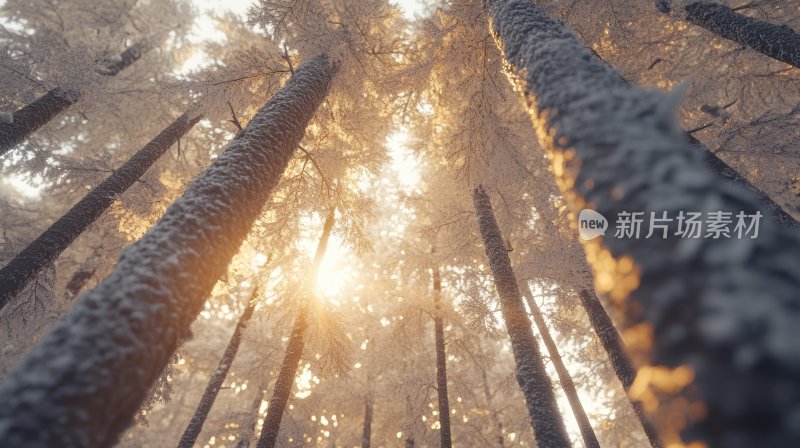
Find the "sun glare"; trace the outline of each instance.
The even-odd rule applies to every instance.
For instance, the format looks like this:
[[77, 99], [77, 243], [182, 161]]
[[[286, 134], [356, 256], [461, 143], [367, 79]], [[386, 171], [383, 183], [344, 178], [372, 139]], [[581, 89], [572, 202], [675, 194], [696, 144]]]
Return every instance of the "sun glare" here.
[[[317, 277], [314, 282], [315, 290], [320, 297], [330, 301], [335, 301], [336, 297], [355, 276], [353, 269], [353, 253], [337, 233], [333, 233], [330, 237], [325, 255], [322, 259]], [[309, 261], [313, 260], [319, 241], [319, 236], [322, 226], [322, 219], [317, 215], [304, 219], [301, 223], [304, 229], [298, 242], [298, 247], [305, 255]]]

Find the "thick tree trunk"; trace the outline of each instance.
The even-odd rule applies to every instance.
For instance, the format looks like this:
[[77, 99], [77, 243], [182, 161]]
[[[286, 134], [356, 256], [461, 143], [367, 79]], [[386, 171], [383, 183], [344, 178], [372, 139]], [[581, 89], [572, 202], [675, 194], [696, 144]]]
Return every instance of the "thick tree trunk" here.
[[325, 97], [337, 68], [324, 55], [311, 59], [300, 68], [287, 83], [253, 118], [239, 136], [167, 211], [159, 221], [141, 240], [124, 250], [114, 271], [94, 289], [82, 294], [71, 310], [10, 374], [0, 388], [0, 446], [110, 446], [127, 426], [153, 383], [159, 376], [202, 307], [205, 299], [236, 253], [278, 181], [304, 134], [306, 126]]
[[524, 296], [526, 300], [535, 324], [547, 349], [550, 358], [556, 371], [563, 389], [566, 395], [578, 425], [584, 443], [587, 448], [600, 448], [600, 444], [592, 427], [589, 419], [581, 402], [575, 385], [559, 353], [555, 342], [552, 337], [541, 312], [538, 306], [533, 299], [533, 295], [527, 282], [525, 288], [527, 292]]
[[[776, 25], [738, 13], [725, 5], [711, 1], [695, 1], [689, 0], [684, 7], [685, 17], [688, 22], [701, 27], [717, 35], [759, 52], [767, 56], [791, 65], [800, 68], [800, 33], [785, 25]], [[659, 10], [666, 13], [671, 12], [670, 1], [658, 0], [657, 5]]]
[[439, 412], [440, 430], [440, 442], [442, 448], [450, 448], [452, 445], [451, 435], [450, 412], [447, 385], [446, 357], [441, 299], [441, 276], [437, 267], [433, 272], [433, 287], [435, 339], [437, 367], [436, 371], [437, 375], [437, 388]]
[[[795, 339], [794, 329], [800, 324], [800, 308], [796, 291], [800, 290], [799, 235], [779, 225], [769, 212], [761, 221], [758, 236], [692, 239], [675, 237], [679, 212], [697, 212], [710, 221], [713, 213], [753, 216], [762, 212], [758, 197], [719, 178], [704, 166], [700, 153], [689, 145], [676, 122], [672, 101], [659, 92], [630, 86], [582, 45], [576, 35], [529, 0], [487, 0], [495, 32], [504, 44], [505, 55], [520, 74], [540, 144], [547, 151], [567, 203], [575, 218], [587, 204], [610, 220], [625, 212], [641, 212], [645, 218], [666, 213], [674, 220], [667, 225], [668, 238], [654, 237], [626, 238], [607, 233], [604, 238], [585, 242], [588, 258], [605, 292], [615, 301], [627, 301], [625, 326], [641, 325], [652, 330], [650, 364], [691, 369], [694, 384], [680, 392], [689, 404], [702, 402], [707, 412], [688, 425], [682, 435], [689, 440], [701, 440], [711, 447], [752, 446], [800, 446], [800, 433], [789, 416], [800, 407], [800, 345], [785, 343]], [[675, 438], [661, 430], [666, 443]]]
[[178, 444], [178, 448], [192, 448], [201, 431], [203, 426], [238, 351], [241, 341], [243, 332], [252, 316], [256, 303], [257, 288], [252, 294], [247, 305], [236, 326], [217, 368], [211, 377], [205, 391], [195, 412]]
[[371, 432], [373, 416], [373, 412], [374, 402], [371, 396], [369, 394], [365, 396], [365, 410], [363, 426], [362, 439], [362, 448], [370, 448], [371, 444]]
[[[80, 99], [81, 93], [75, 90], [64, 90], [56, 88], [51, 90], [31, 103], [14, 112], [12, 123], [0, 123], [0, 157], [23, 141], [31, 134], [47, 123]], [[107, 76], [114, 76], [138, 60], [143, 53], [145, 47], [141, 45], [135, 45], [121, 53], [119, 60], [101, 69], [100, 73]]]
[[147, 170], [177, 141], [202, 118], [196, 114], [185, 113], [179, 117], [99, 185], [90, 192], [0, 270], [0, 309], [15, 297], [47, 266], [55, 261], [65, 249], [111, 206], [114, 201], [144, 175]]
[[498, 293], [502, 315], [507, 328], [516, 364], [516, 377], [525, 398], [537, 443], [538, 448], [558, 448], [571, 446], [560, 414], [555, 396], [540, 353], [532, 332], [531, 323], [527, 316], [514, 272], [488, 196], [482, 186], [473, 190], [473, 200], [486, 253]]
[[[605, 350], [618, 378], [627, 393], [636, 378], [636, 370], [626, 352], [623, 341], [612, 321], [599, 299], [595, 294], [587, 290], [581, 290], [579, 294], [581, 302], [589, 318], [593, 328]], [[657, 448], [661, 446], [657, 431], [646, 415], [641, 402], [631, 399], [631, 405], [641, 424], [644, 432], [653, 448]]]
[[[270, 400], [261, 434], [257, 444], [257, 448], [272, 448], [276, 446], [282, 418], [289, 398], [296, 374], [297, 369], [303, 353], [305, 332], [308, 326], [308, 303], [303, 303], [293, 327], [278, 377]], [[323, 226], [323, 230], [318, 244], [309, 278], [315, 283], [322, 260], [326, 252], [329, 240], [335, 221], [335, 209], [331, 209]]]
[[272, 396], [270, 400], [261, 434], [257, 444], [257, 448], [274, 448], [277, 442], [281, 421], [287, 405], [304, 347], [304, 338], [307, 327], [307, 311], [304, 307], [298, 315], [294, 324], [279, 374], [275, 384]]

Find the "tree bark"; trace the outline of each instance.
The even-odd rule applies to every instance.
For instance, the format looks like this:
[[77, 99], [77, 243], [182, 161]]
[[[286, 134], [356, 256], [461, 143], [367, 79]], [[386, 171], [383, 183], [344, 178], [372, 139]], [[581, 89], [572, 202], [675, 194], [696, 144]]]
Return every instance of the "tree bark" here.
[[[581, 302], [589, 318], [593, 328], [605, 350], [617, 376], [626, 392], [630, 389], [636, 377], [636, 370], [626, 352], [623, 341], [612, 321], [599, 299], [596, 295], [587, 290], [581, 290], [579, 294]], [[631, 399], [631, 405], [652, 447], [659, 448], [661, 445], [657, 431], [646, 415], [641, 402]]]
[[304, 338], [307, 327], [307, 312], [305, 306], [298, 315], [294, 324], [279, 374], [270, 400], [261, 434], [257, 444], [257, 448], [275, 448], [277, 441], [281, 422], [292, 388], [304, 347]]
[[[680, 389], [682, 403], [702, 403], [707, 411], [702, 415], [693, 414], [682, 434], [687, 441], [700, 440], [712, 448], [738, 446], [800, 446], [800, 434], [789, 417], [800, 404], [800, 345], [785, 343], [796, 338], [793, 330], [800, 322], [797, 292], [800, 288], [800, 264], [795, 262], [800, 245], [797, 232], [779, 225], [751, 192], [722, 181], [704, 165], [700, 153], [689, 145], [674, 116], [675, 99], [653, 90], [645, 90], [626, 84], [618, 74], [600, 62], [580, 42], [576, 35], [529, 0], [486, 0], [494, 31], [503, 43], [505, 55], [520, 75], [540, 145], [547, 151], [567, 205], [575, 218], [586, 205], [611, 219], [626, 211], [641, 212], [646, 217], [667, 212], [673, 219], [666, 231], [674, 236], [678, 227], [675, 219], [681, 211], [698, 212], [708, 218], [711, 213], [764, 214], [757, 238], [659, 238], [620, 238], [610, 235], [584, 243], [595, 274], [612, 300], [626, 303], [625, 326], [642, 325], [652, 337], [648, 363], [692, 372], [677, 379], [681, 385], [693, 379], [691, 386]], [[661, 430], [666, 443], [675, 438]], [[756, 302], [760, 313], [751, 309]]]
[[533, 336], [531, 325], [524, 307], [521, 295], [501, 233], [496, 221], [489, 197], [481, 185], [473, 191], [473, 200], [486, 253], [498, 293], [502, 315], [507, 328], [516, 364], [516, 377], [525, 398], [538, 447], [543, 448], [567, 447], [571, 445], [561, 416], [559, 412], [557, 402], [536, 341]]
[[362, 448], [370, 448], [371, 444], [371, 432], [373, 416], [373, 411], [374, 403], [372, 398], [369, 394], [365, 396], [365, 410], [363, 427], [362, 438]]
[[289, 162], [318, 106], [325, 97], [338, 67], [322, 55], [307, 61], [285, 85], [253, 118], [239, 136], [188, 189], [142, 239], [124, 250], [114, 271], [94, 289], [82, 294], [70, 311], [9, 375], [0, 386], [0, 446], [110, 446], [128, 425], [150, 387], [160, 374], [203, 306], [204, 301], [238, 250]]
[[[275, 448], [282, 418], [289, 398], [296, 374], [297, 369], [303, 353], [305, 332], [308, 326], [308, 303], [303, 303], [301, 307], [293, 327], [278, 377], [270, 400], [261, 434], [256, 448]], [[335, 209], [332, 208], [329, 213], [323, 226], [323, 230], [316, 251], [311, 271], [310, 280], [316, 281], [320, 266], [326, 252], [329, 240], [335, 221]]]
[[236, 326], [217, 368], [213, 374], [191, 420], [187, 426], [178, 444], [178, 448], [192, 448], [201, 431], [203, 426], [238, 351], [241, 341], [243, 332], [252, 316], [256, 303], [257, 288], [252, 294], [247, 305]]
[[435, 336], [437, 367], [436, 371], [437, 377], [437, 388], [439, 412], [440, 430], [440, 442], [442, 448], [449, 448], [452, 446], [450, 417], [450, 411], [447, 386], [446, 355], [443, 324], [441, 298], [441, 277], [438, 267], [433, 270], [433, 289]]
[[0, 270], [0, 310], [14, 298], [47, 266], [54, 262], [64, 250], [108, 209], [116, 199], [135, 183], [165, 152], [200, 120], [201, 116], [196, 114], [184, 113], [100, 184], [90, 192]]
[[542, 314], [538, 306], [533, 299], [533, 295], [527, 282], [525, 282], [527, 292], [524, 296], [526, 300], [535, 324], [546, 347], [550, 358], [556, 371], [563, 389], [566, 395], [579, 427], [584, 443], [587, 448], [600, 448], [600, 444], [592, 427], [589, 419], [581, 402], [575, 385], [560, 355]]
[[[82, 93], [76, 90], [63, 90], [59, 88], [54, 88], [42, 96], [13, 113], [12, 123], [0, 123], [0, 156], [11, 150], [23, 141], [31, 134], [50, 121], [79, 100]], [[99, 71], [103, 75], [114, 76], [131, 65], [141, 57], [145, 47], [141, 45], [134, 45], [120, 54], [120, 60], [109, 65]]]
[[[684, 7], [685, 17], [688, 22], [701, 27], [719, 36], [754, 50], [774, 59], [791, 65], [800, 68], [800, 34], [787, 25], [777, 25], [738, 13], [727, 6], [716, 2], [699, 0], [701, 1], [687, 1]], [[660, 11], [667, 13], [672, 9], [668, 1], [660, 0], [656, 3]]]

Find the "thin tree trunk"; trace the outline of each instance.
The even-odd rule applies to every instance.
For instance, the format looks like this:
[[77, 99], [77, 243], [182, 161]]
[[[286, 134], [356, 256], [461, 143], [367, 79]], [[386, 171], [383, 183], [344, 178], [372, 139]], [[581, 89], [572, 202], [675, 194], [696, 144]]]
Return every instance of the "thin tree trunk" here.
[[[305, 332], [308, 326], [308, 303], [303, 303], [301, 307], [293, 327], [278, 377], [270, 400], [261, 434], [257, 444], [257, 448], [275, 448], [282, 418], [289, 398], [296, 374], [297, 369], [303, 353]], [[309, 278], [313, 284], [316, 280], [320, 266], [326, 252], [329, 240], [335, 221], [335, 209], [332, 208], [329, 213], [323, 226], [323, 230], [318, 244]]]
[[600, 444], [592, 427], [589, 419], [581, 402], [575, 385], [568, 370], [564, 364], [542, 314], [538, 306], [533, 299], [533, 295], [527, 282], [525, 282], [527, 294], [524, 295], [536, 326], [549, 354], [551, 360], [559, 378], [562, 388], [566, 395], [579, 427], [584, 443], [587, 448], [600, 448]]
[[493, 211], [489, 197], [483, 187], [479, 186], [473, 190], [473, 200], [486, 253], [498, 293], [502, 315], [507, 328], [516, 364], [516, 377], [525, 398], [538, 448], [561, 448], [570, 446], [570, 442], [561, 416], [559, 412], [558, 405], [537, 344], [532, 333], [531, 323], [527, 316], [514, 272]]
[[261, 434], [257, 444], [257, 448], [275, 448], [281, 422], [292, 388], [304, 347], [304, 337], [307, 326], [307, 312], [304, 306], [295, 321], [278, 377], [275, 384], [272, 396], [270, 400]]
[[365, 397], [365, 410], [363, 427], [362, 438], [362, 448], [370, 448], [371, 444], [371, 432], [373, 416], [373, 411], [374, 403], [372, 398], [368, 393]]
[[184, 113], [100, 184], [90, 192], [0, 270], [0, 309], [6, 305], [15, 297], [47, 266], [54, 262], [66, 248], [108, 209], [114, 201], [144, 175], [147, 170], [178, 140], [184, 135], [200, 120], [201, 116], [196, 114]]
[[[625, 211], [641, 212], [645, 218], [669, 214], [668, 236], [627, 238], [611, 235], [584, 243], [596, 275], [613, 301], [627, 301], [625, 326], [641, 325], [653, 331], [648, 360], [653, 365], [687, 369], [693, 374], [673, 377], [682, 384], [693, 378], [692, 386], [677, 392], [690, 403], [704, 403], [705, 415], [692, 415], [682, 434], [688, 440], [700, 440], [712, 448], [729, 446], [732, 439], [740, 446], [800, 446], [800, 433], [787, 416], [800, 406], [800, 345], [774, 342], [795, 340], [794, 330], [800, 323], [796, 297], [800, 286], [800, 263], [794, 262], [800, 250], [800, 239], [795, 231], [779, 225], [769, 212], [765, 214], [756, 195], [720, 180], [704, 166], [699, 152], [690, 146], [677, 125], [671, 99], [658, 92], [629, 86], [618, 74], [593, 57], [573, 33], [529, 0], [486, 0], [494, 31], [503, 43], [506, 57], [523, 78], [520, 86], [525, 93], [540, 145], [547, 151], [569, 209], [575, 218], [587, 204], [610, 220]], [[749, 225], [761, 214], [757, 239], [752, 232], [744, 237], [692, 239], [675, 237], [680, 212], [698, 212], [711, 221], [712, 213], [730, 213], [734, 220], [740, 212]], [[666, 444], [679, 436], [661, 431]], [[753, 302], [764, 312], [752, 313]]]
[[415, 448], [415, 436], [414, 438], [415, 429], [414, 429], [417, 417], [414, 412], [411, 395], [406, 394], [405, 401], [405, 411], [404, 438], [404, 444], [405, 448]]
[[[636, 378], [636, 370], [626, 352], [624, 346], [624, 342], [614, 326], [613, 322], [597, 296], [587, 290], [581, 290], [579, 294], [581, 302], [589, 318], [593, 328], [605, 350], [618, 378], [627, 393]], [[641, 402], [631, 399], [631, 405], [641, 424], [644, 432], [653, 448], [659, 448], [661, 445], [657, 431], [646, 415]]]
[[249, 448], [252, 439], [257, 425], [261, 404], [263, 399], [266, 387], [266, 384], [261, 384], [258, 389], [255, 397], [251, 405], [248, 415], [248, 420], [241, 425], [241, 429], [239, 433], [239, 439], [236, 446], [238, 448]]
[[[754, 50], [774, 59], [791, 65], [800, 68], [800, 34], [787, 25], [777, 25], [738, 13], [727, 6], [716, 2], [700, 0], [686, 2], [684, 9], [685, 17], [688, 22], [701, 27], [719, 36]], [[657, 0], [656, 4], [660, 12], [671, 13], [671, 0]]]
[[[0, 156], [11, 150], [34, 132], [57, 116], [80, 99], [81, 93], [76, 90], [63, 90], [59, 88], [54, 88], [29, 104], [14, 112], [12, 121], [8, 123], [0, 123]], [[134, 45], [123, 52], [120, 56], [120, 60], [111, 64], [99, 71], [103, 75], [114, 76], [138, 60], [144, 52], [144, 45]]]
[[452, 445], [451, 435], [450, 412], [447, 385], [446, 356], [442, 313], [441, 296], [441, 277], [439, 269], [435, 268], [433, 271], [433, 289], [435, 336], [437, 367], [437, 388], [439, 412], [440, 430], [440, 442], [442, 448], [450, 448]]
[[318, 106], [326, 96], [338, 67], [322, 55], [307, 61], [285, 85], [253, 118], [239, 136], [167, 211], [157, 224], [140, 240], [124, 250], [114, 271], [94, 289], [82, 294], [71, 310], [10, 374], [0, 386], [0, 446], [110, 446], [128, 425], [151, 386], [160, 374], [203, 306], [204, 301], [238, 250], [289, 162]]
[[213, 374], [191, 420], [187, 426], [178, 444], [178, 448], [192, 448], [201, 431], [203, 426], [238, 351], [242, 338], [242, 334], [252, 316], [256, 303], [257, 287], [253, 292], [243, 313], [238, 321], [236, 326], [217, 368]]

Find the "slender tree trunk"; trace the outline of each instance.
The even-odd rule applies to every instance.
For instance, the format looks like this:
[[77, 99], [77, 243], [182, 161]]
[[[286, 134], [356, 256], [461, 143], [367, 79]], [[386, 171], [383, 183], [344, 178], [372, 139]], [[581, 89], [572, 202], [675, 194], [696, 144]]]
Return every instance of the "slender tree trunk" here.
[[66, 248], [108, 209], [118, 197], [134, 184], [165, 152], [200, 120], [201, 115], [186, 113], [179, 117], [99, 185], [90, 192], [0, 270], [0, 309], [10, 302], [16, 296], [47, 266], [54, 262]]
[[[695, 0], [690, 0], [685, 2], [684, 11], [686, 20], [719, 36], [759, 52], [767, 56], [791, 65], [800, 68], [800, 33], [785, 25], [776, 25], [738, 13], [727, 6], [713, 1]], [[657, 0], [656, 5], [661, 12], [670, 13], [672, 9], [670, 0]]]
[[281, 422], [292, 388], [304, 347], [304, 338], [307, 327], [307, 312], [305, 306], [300, 312], [295, 321], [279, 374], [274, 387], [273, 394], [270, 400], [261, 434], [257, 444], [257, 448], [275, 448], [277, 441]]
[[[24, 140], [31, 134], [47, 123], [80, 99], [81, 93], [76, 90], [64, 90], [56, 88], [51, 90], [31, 103], [14, 112], [12, 123], [0, 123], [0, 156], [9, 151]], [[138, 60], [144, 52], [144, 45], [135, 45], [121, 53], [120, 60], [100, 70], [101, 75], [114, 76]]]
[[256, 301], [257, 287], [251, 296], [247, 305], [236, 326], [217, 368], [210, 379], [206, 389], [194, 414], [183, 434], [177, 448], [192, 448], [201, 431], [207, 417], [239, 349], [243, 333], [254, 311]]
[[373, 416], [373, 412], [374, 402], [369, 393], [365, 397], [365, 410], [363, 427], [362, 438], [362, 448], [370, 448], [371, 444], [371, 432]]
[[415, 448], [415, 424], [418, 417], [414, 411], [414, 407], [412, 403], [412, 396], [406, 393], [405, 402], [405, 411], [404, 438], [404, 444], [405, 448]]
[[[308, 303], [303, 303], [293, 327], [278, 377], [270, 400], [261, 434], [257, 444], [257, 448], [272, 448], [276, 446], [282, 418], [289, 398], [296, 374], [297, 369], [303, 353], [305, 332], [308, 326]], [[316, 251], [310, 275], [311, 284], [316, 281], [320, 266], [326, 252], [329, 240], [335, 221], [335, 209], [331, 209], [323, 226], [323, 230]]]
[[241, 429], [239, 433], [239, 439], [236, 446], [238, 448], [249, 448], [252, 439], [257, 425], [260, 409], [264, 394], [267, 384], [261, 384], [258, 389], [255, 397], [251, 405], [247, 420], [241, 425]]
[[587, 448], [600, 448], [600, 444], [592, 427], [589, 419], [581, 402], [575, 385], [559, 353], [555, 342], [552, 337], [541, 312], [538, 306], [533, 299], [533, 295], [526, 281], [525, 288], [527, 292], [524, 296], [526, 300], [535, 324], [540, 334], [549, 354], [551, 360], [559, 378], [562, 388], [566, 395], [579, 427], [581, 435]]
[[433, 290], [434, 310], [435, 338], [437, 366], [437, 388], [439, 412], [440, 430], [440, 442], [442, 448], [448, 448], [452, 446], [450, 417], [450, 411], [447, 386], [446, 355], [445, 346], [441, 299], [441, 277], [439, 269], [435, 268], [433, 272]]
[[537, 443], [538, 448], [558, 448], [567, 447], [571, 445], [561, 416], [559, 412], [557, 402], [538, 347], [533, 335], [530, 321], [527, 316], [514, 272], [493, 211], [489, 197], [483, 187], [480, 186], [473, 191], [473, 199], [485, 250], [498, 292], [502, 314], [508, 331], [516, 364], [516, 377], [525, 398]]
[[326, 95], [338, 67], [324, 55], [309, 59], [282, 88], [253, 118], [239, 136], [188, 189], [142, 239], [124, 250], [114, 271], [94, 289], [82, 294], [71, 310], [7, 377], [0, 387], [0, 446], [110, 446], [127, 426], [153, 383], [158, 377], [203, 306], [204, 301], [235, 255], [289, 162], [318, 106]]
[[[719, 181], [716, 175], [705, 167], [698, 151], [690, 146], [676, 123], [671, 99], [658, 92], [629, 86], [618, 74], [600, 62], [580, 42], [575, 34], [528, 0], [486, 0], [495, 33], [503, 43], [505, 56], [523, 77], [522, 84], [540, 145], [548, 152], [567, 204], [575, 218], [588, 203], [599, 213], [612, 220], [625, 211], [641, 212], [645, 217], [669, 215], [668, 236], [627, 238], [610, 235], [584, 243], [593, 269], [613, 301], [627, 301], [625, 326], [642, 325], [652, 329], [650, 364], [692, 370], [693, 385], [678, 392], [689, 403], [702, 402], [707, 412], [688, 423], [682, 435], [688, 440], [700, 440], [712, 448], [729, 446], [732, 439], [740, 446], [800, 446], [800, 433], [788, 418], [800, 403], [800, 345], [774, 342], [795, 340], [794, 328], [800, 325], [800, 309], [796, 306], [800, 280], [800, 263], [793, 262], [800, 251], [800, 238], [794, 230], [780, 226], [749, 191]], [[758, 236], [689, 239], [676, 236], [679, 212], [699, 212], [704, 218], [720, 212], [749, 217], [744, 224], [753, 224], [761, 213]], [[678, 436], [661, 432], [666, 443]], [[752, 354], [752, 363], [741, 361], [744, 353]], [[758, 303], [762, 313], [752, 313], [752, 303]]]
[[[592, 326], [606, 352], [618, 378], [627, 393], [636, 378], [636, 369], [625, 351], [624, 344], [611, 319], [597, 296], [587, 290], [582, 290], [579, 294], [581, 302], [590, 320]], [[641, 424], [644, 432], [653, 448], [657, 448], [661, 446], [657, 431], [646, 415], [641, 402], [631, 399], [631, 405]]]

